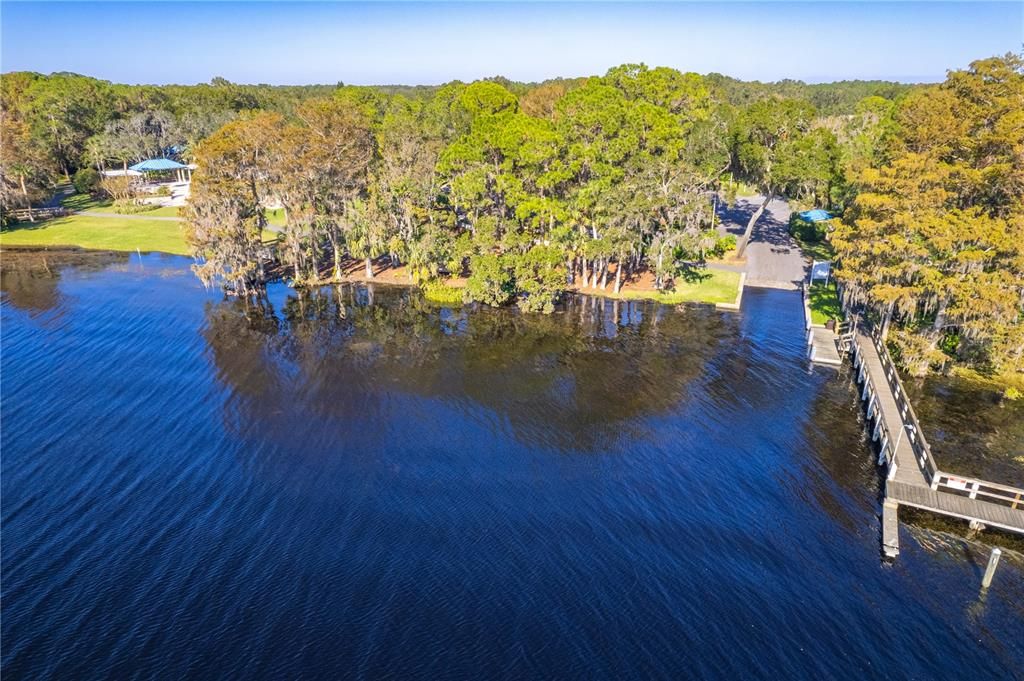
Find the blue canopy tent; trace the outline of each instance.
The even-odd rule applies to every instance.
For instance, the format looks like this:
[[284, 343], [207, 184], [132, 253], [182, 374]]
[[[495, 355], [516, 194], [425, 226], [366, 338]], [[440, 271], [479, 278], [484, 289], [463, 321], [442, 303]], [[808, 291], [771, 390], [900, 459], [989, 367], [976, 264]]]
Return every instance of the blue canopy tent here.
[[[140, 172], [159, 172], [176, 171], [181, 182], [190, 181], [191, 177], [190, 167], [167, 158], [153, 158], [131, 165], [129, 169]], [[188, 171], [187, 178], [185, 172]]]
[[822, 209], [812, 209], [814, 210], [804, 211], [799, 214], [800, 218], [808, 222], [814, 223], [829, 220], [833, 217], [829, 212]]

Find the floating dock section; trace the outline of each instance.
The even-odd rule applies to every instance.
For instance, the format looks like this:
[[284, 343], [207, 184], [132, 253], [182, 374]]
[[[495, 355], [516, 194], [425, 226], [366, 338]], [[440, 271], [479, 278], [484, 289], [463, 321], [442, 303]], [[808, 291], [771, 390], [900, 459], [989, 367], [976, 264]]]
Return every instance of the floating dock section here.
[[842, 359], [840, 352], [840, 337], [832, 330], [823, 325], [813, 323], [809, 303], [806, 283], [801, 288], [804, 312], [806, 337], [808, 357], [812, 363], [835, 366], [841, 365]]

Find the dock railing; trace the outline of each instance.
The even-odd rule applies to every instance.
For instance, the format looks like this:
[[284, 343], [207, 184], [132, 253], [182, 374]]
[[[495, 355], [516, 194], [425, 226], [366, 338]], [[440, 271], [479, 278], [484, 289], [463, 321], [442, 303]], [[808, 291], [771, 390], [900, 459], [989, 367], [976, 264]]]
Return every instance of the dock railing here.
[[874, 396], [880, 386], [876, 386], [861, 357], [862, 350], [855, 331], [860, 317], [843, 306], [847, 319], [854, 319], [851, 345], [854, 355], [854, 365], [864, 386], [861, 399], [870, 399], [867, 406], [867, 417], [875, 422], [874, 440], [881, 439], [879, 462], [889, 461], [889, 480], [894, 477], [896, 469], [902, 463], [897, 460], [896, 450], [902, 438], [906, 440], [912, 451], [918, 468], [931, 489], [1009, 507], [1013, 509], [1024, 508], [1024, 489], [967, 476], [955, 475], [940, 470], [919, 421], [878, 328], [871, 328], [870, 337], [881, 363], [888, 388], [893, 396], [901, 419], [898, 430], [894, 432], [895, 424], [888, 424]]
[[878, 465], [888, 464], [888, 479], [893, 479], [900, 464], [897, 459], [896, 452], [900, 439], [898, 432], [894, 435], [878, 402], [878, 390], [863, 358], [861, 346], [854, 337], [851, 344], [853, 356], [853, 365], [855, 369], [857, 382], [863, 386], [860, 397], [862, 401], [866, 401], [866, 416], [869, 423], [873, 422], [872, 441], [879, 441], [879, 452]]
[[937, 483], [939, 470], [928, 443], [894, 364], [876, 327], [870, 334], [872, 342], [879, 356], [888, 386], [893, 396], [901, 418], [901, 426], [906, 434], [906, 439], [914, 454], [916, 462], [927, 483], [935, 490]]

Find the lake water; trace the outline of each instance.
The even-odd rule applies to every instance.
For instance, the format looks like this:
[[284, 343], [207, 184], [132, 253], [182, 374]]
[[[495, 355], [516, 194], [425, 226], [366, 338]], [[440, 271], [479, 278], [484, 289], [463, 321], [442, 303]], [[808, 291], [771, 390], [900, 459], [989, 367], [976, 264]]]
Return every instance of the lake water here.
[[904, 384], [941, 470], [1024, 486], [1024, 399], [1007, 400], [996, 387], [974, 380], [951, 376], [906, 380]]
[[803, 358], [801, 304], [797, 293], [748, 288], [741, 313], [580, 298], [552, 316], [432, 307], [408, 290], [344, 286], [301, 297], [283, 286], [272, 287], [267, 308], [248, 308], [199, 287], [185, 259], [162, 256], [5, 255], [2, 287], [2, 659], [5, 679], [254, 678], [655, 678], [1018, 679], [1024, 668], [1024, 575], [1019, 560], [1007, 554], [987, 595], [978, 592], [987, 549], [906, 525], [895, 565], [880, 561], [879, 480], [847, 374], [809, 368]]

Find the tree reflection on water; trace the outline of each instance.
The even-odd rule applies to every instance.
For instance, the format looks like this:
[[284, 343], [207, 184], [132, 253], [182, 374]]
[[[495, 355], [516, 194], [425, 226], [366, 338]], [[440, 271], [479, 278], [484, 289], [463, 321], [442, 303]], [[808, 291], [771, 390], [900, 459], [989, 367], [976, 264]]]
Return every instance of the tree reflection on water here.
[[624, 435], [640, 435], [638, 419], [670, 410], [680, 402], [723, 340], [736, 336], [735, 317], [708, 307], [690, 306], [674, 309], [652, 303], [612, 301], [588, 297], [574, 297], [553, 315], [524, 314], [514, 310], [470, 306], [458, 309], [433, 306], [412, 290], [346, 285], [290, 294], [279, 311], [267, 300], [257, 304], [234, 301], [209, 305], [204, 334], [221, 380], [233, 388], [248, 419], [290, 421], [300, 409], [307, 417], [351, 423], [382, 409], [389, 396], [400, 394], [442, 400], [449, 405], [484, 409], [507, 421], [518, 438], [533, 445], [578, 449], [599, 448], [604, 441]]
[[0, 260], [0, 289], [3, 293], [3, 301], [32, 314], [44, 313], [58, 308], [61, 298], [59, 288], [61, 271], [73, 267], [78, 272], [100, 272], [112, 265], [127, 263], [131, 255], [126, 253], [62, 250], [24, 249], [5, 249]]

